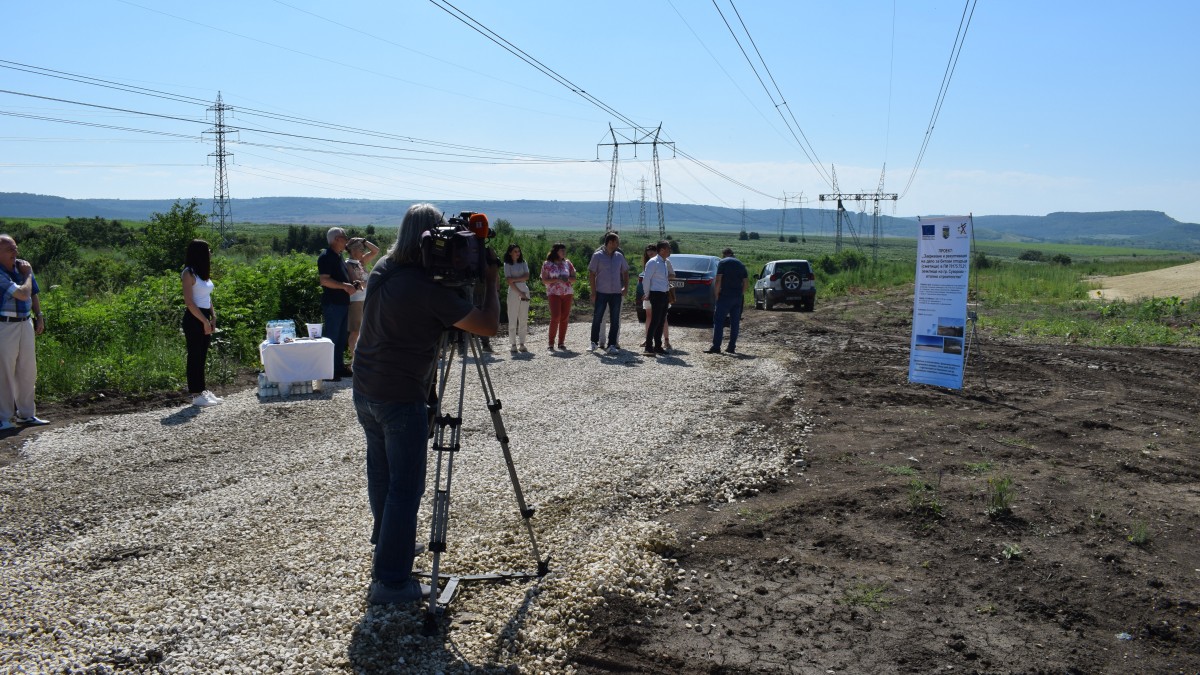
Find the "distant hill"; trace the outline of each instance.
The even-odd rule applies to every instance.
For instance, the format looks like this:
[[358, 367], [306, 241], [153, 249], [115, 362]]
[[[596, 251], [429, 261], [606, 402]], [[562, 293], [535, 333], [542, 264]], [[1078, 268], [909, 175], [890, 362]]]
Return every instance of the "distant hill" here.
[[[1041, 216], [976, 216], [976, 235], [979, 239], [1145, 247], [1200, 252], [1200, 224], [1182, 223], [1158, 211], [1116, 211], [1112, 212], [1056, 212]], [[398, 225], [406, 209], [417, 200], [379, 200], [272, 197], [230, 201], [235, 222], [324, 225]], [[580, 202], [527, 200], [467, 202], [442, 200], [434, 202], [449, 214], [467, 210], [486, 213], [493, 220], [506, 219], [519, 229], [602, 229], [607, 219], [607, 202]], [[152, 213], [168, 211], [175, 200], [64, 199], [60, 197], [19, 193], [0, 193], [0, 218], [92, 217], [136, 221], [148, 220]], [[745, 229], [768, 236], [778, 233], [781, 220], [786, 217], [784, 234], [833, 234], [837, 225], [833, 209], [745, 210]], [[741, 209], [702, 205], [666, 203], [663, 211], [668, 231], [740, 231], [744, 219]], [[886, 216], [880, 216], [883, 236], [912, 237], [917, 218]], [[614, 227], [619, 230], [634, 230], [639, 216], [639, 204], [624, 201], [614, 207]], [[871, 236], [870, 215], [860, 212], [849, 212], [842, 226], [845, 235]], [[657, 208], [647, 203], [647, 229], [657, 231]], [[208, 200], [198, 200], [204, 213], [212, 210]]]

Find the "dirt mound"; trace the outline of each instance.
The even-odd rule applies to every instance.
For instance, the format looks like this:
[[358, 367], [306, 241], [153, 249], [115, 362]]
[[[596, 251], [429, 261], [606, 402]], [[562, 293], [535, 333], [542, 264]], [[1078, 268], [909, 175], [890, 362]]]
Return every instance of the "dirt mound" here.
[[1091, 297], [1099, 299], [1114, 300], [1135, 300], [1139, 298], [1162, 297], [1176, 297], [1188, 299], [1200, 294], [1200, 260], [1189, 264], [1145, 272], [1114, 277], [1103, 277], [1096, 279], [1104, 288], [1091, 291]]

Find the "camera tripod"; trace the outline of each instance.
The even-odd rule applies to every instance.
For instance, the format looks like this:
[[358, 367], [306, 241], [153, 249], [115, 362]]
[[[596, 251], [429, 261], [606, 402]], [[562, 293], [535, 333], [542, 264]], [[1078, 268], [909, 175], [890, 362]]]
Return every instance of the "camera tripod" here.
[[967, 320], [970, 325], [970, 329], [968, 334], [964, 351], [963, 366], [964, 372], [972, 354], [978, 351], [978, 360], [983, 380], [984, 387], [988, 388], [986, 365], [982, 348], [977, 331], [977, 312], [973, 310], [968, 310], [967, 315]]
[[[444, 331], [439, 341], [438, 356], [432, 368], [431, 377], [435, 376], [437, 404], [431, 426], [434, 450], [437, 454], [429, 549], [433, 556], [431, 572], [417, 574], [430, 577], [431, 590], [426, 618], [426, 630], [436, 632], [436, 620], [455, 595], [460, 585], [465, 582], [500, 581], [540, 578], [548, 574], [550, 557], [542, 559], [531, 522], [535, 509], [527, 507], [509, 447], [509, 441], [500, 412], [503, 405], [496, 397], [484, 358], [479, 336], [458, 329]], [[447, 551], [446, 538], [449, 523], [450, 497], [455, 457], [460, 448], [463, 408], [468, 366], [466, 357], [468, 349], [473, 357], [486, 402], [514, 491], [520, 515], [529, 539], [532, 555], [537, 564], [537, 573], [507, 572], [453, 576], [439, 574], [442, 553]], [[448, 384], [454, 371], [454, 355], [459, 354], [457, 406], [453, 414], [446, 413], [443, 408]], [[447, 583], [439, 592], [438, 585], [442, 579]]]

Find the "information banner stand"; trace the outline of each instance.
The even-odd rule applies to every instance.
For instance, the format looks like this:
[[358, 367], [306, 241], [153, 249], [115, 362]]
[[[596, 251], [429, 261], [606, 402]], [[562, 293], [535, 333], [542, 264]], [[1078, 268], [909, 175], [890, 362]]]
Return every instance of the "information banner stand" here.
[[910, 354], [909, 381], [961, 390], [963, 380], [969, 272], [973, 222], [971, 216], [920, 219]]

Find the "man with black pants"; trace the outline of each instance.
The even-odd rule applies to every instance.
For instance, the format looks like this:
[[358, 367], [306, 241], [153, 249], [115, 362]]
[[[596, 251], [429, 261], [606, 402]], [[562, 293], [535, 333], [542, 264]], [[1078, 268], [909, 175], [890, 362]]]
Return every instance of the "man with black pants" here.
[[642, 278], [643, 286], [651, 307], [651, 315], [645, 354], [651, 356], [665, 353], [662, 344], [662, 334], [668, 308], [668, 293], [670, 286], [670, 270], [667, 261], [671, 253], [670, 243], [666, 241], [659, 241], [656, 246], [658, 255], [647, 261]]
[[323, 335], [334, 342], [333, 364], [334, 370], [333, 381], [339, 381], [343, 377], [350, 377], [353, 373], [344, 363], [344, 354], [347, 347], [348, 339], [350, 296], [359, 289], [359, 284], [350, 282], [349, 274], [342, 256], [349, 239], [343, 228], [333, 227], [327, 231], [327, 241], [329, 245], [318, 258], [317, 264], [320, 284], [323, 289], [322, 301], [323, 327]]
[[736, 345], [739, 333], [744, 297], [748, 284], [749, 275], [743, 263], [735, 257], [732, 248], [725, 248], [722, 253], [723, 258], [718, 262], [714, 291], [716, 298], [713, 323], [714, 327], [712, 345], [705, 353], [720, 353], [725, 323], [728, 318], [730, 326], [730, 337], [726, 352], [732, 354], [736, 353]]

